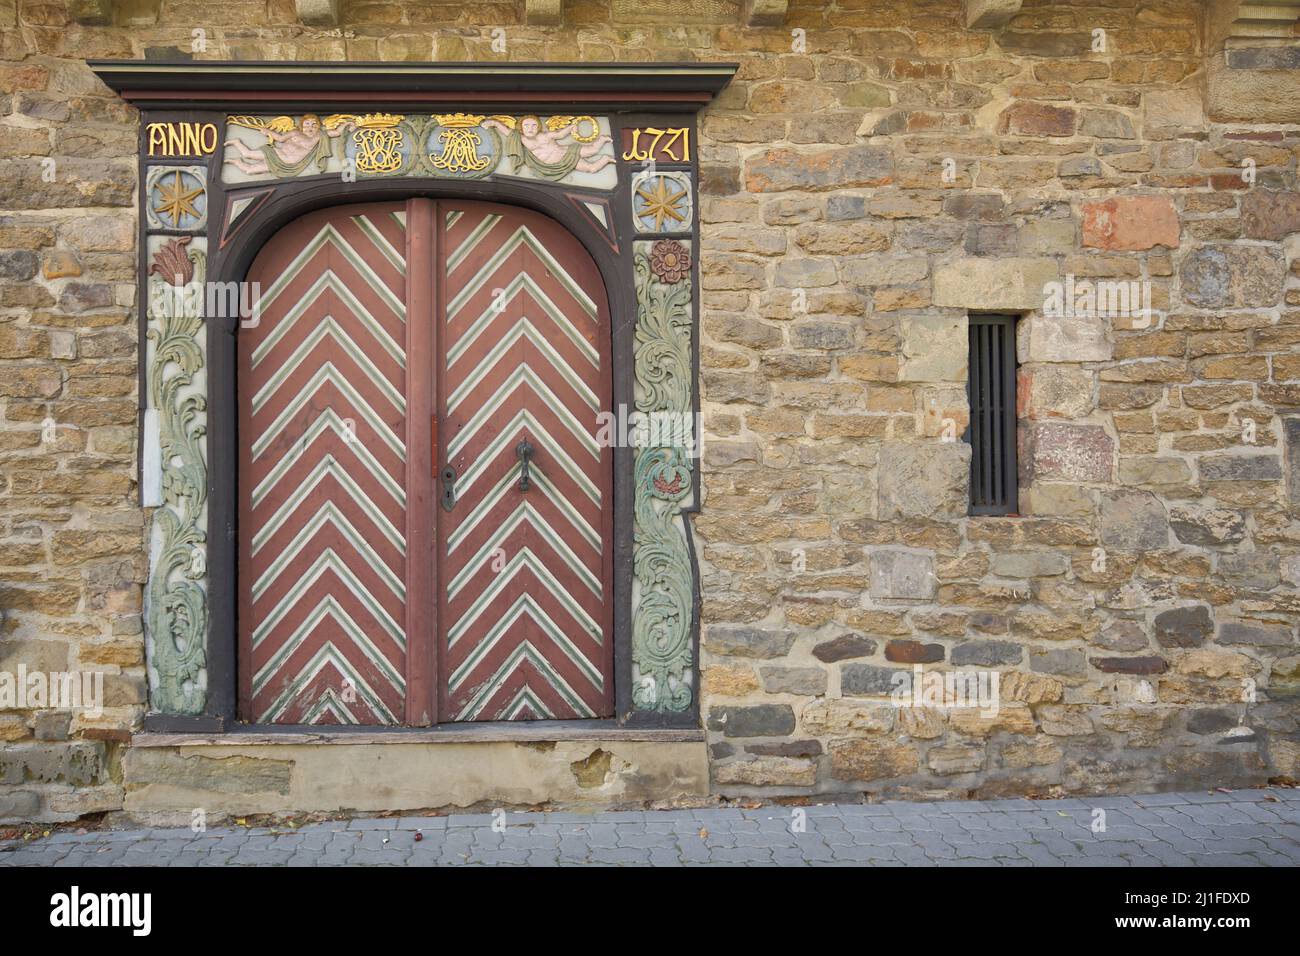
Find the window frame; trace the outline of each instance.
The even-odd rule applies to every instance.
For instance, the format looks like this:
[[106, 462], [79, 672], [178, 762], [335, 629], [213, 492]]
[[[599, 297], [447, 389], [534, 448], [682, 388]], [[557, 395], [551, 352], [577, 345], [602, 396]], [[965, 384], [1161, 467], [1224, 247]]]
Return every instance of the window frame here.
[[[1001, 516], [1019, 514], [1017, 386], [1016, 333], [1019, 316], [1007, 313], [973, 313], [968, 316], [968, 357], [967, 394], [970, 416], [963, 439], [972, 447], [968, 512], [972, 516]], [[977, 404], [975, 390], [986, 382], [997, 389], [990, 402]], [[991, 445], [987, 454], [981, 454], [981, 447]]]

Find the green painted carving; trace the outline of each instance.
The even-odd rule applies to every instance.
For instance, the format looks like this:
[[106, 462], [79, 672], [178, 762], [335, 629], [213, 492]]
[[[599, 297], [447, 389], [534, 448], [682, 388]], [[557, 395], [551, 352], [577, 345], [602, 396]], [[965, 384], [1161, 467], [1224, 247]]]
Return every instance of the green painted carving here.
[[200, 344], [202, 291], [206, 270], [206, 253], [188, 249], [190, 236], [165, 241], [153, 256], [150, 268], [148, 337], [153, 346], [146, 374], [150, 406], [156, 413], [161, 463], [161, 503], [153, 513], [154, 550], [147, 595], [147, 621], [150, 646], [151, 709], [160, 713], [197, 714], [203, 711], [206, 693], [206, 653], [207, 629], [205, 505], [209, 485], [203, 447], [206, 398], [190, 389], [205, 360]]
[[[681, 444], [636, 447], [634, 463], [634, 600], [632, 629], [633, 709], [666, 712], [685, 712], [692, 702], [694, 580], [682, 510], [691, 498], [693, 461], [689, 449]], [[635, 243], [634, 265], [638, 312], [634, 350], [635, 403], [642, 416], [668, 413], [680, 421], [692, 421], [693, 404], [690, 251], [685, 243], [672, 240]]]

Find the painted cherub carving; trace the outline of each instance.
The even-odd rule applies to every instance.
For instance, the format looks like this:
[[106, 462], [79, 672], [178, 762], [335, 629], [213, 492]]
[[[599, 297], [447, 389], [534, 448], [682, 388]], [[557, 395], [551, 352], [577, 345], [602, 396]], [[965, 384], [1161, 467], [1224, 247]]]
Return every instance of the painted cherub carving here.
[[578, 124], [576, 120], [554, 129], [545, 128], [538, 116], [530, 115], [521, 118], [516, 126], [510, 126], [495, 117], [486, 119], [482, 125], [492, 128], [504, 136], [506, 142], [505, 153], [513, 161], [513, 172], [525, 165], [545, 178], [557, 180], [575, 171], [594, 174], [615, 161], [612, 155], [599, 155], [603, 147], [611, 142], [611, 137], [601, 133], [589, 142], [572, 142], [565, 146], [561, 142], [574, 136]]
[[266, 136], [268, 142], [259, 148], [251, 148], [236, 138], [228, 136], [227, 145], [232, 145], [242, 155], [225, 160], [249, 175], [270, 174], [280, 177], [297, 176], [314, 161], [319, 172], [324, 172], [333, 151], [333, 141], [355, 125], [350, 119], [331, 117], [324, 125], [316, 114], [306, 114], [296, 123], [291, 117], [281, 116], [269, 121], [255, 117], [231, 117], [230, 123], [256, 130]]

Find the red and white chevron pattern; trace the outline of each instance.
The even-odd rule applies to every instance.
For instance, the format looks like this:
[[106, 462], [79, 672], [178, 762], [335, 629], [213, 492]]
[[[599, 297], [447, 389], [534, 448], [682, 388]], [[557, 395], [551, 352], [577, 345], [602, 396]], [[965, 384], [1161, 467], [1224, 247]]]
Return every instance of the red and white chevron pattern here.
[[[544, 217], [507, 207], [470, 204], [445, 209], [443, 245], [445, 260], [445, 317], [439, 329], [443, 356], [441, 454], [458, 472], [455, 507], [440, 520], [442, 719], [455, 721], [593, 717], [612, 715], [610, 561], [612, 452], [597, 443], [597, 414], [608, 407], [610, 370], [606, 367], [608, 318], [603, 286], [591, 259], [572, 236]], [[516, 446], [525, 438], [534, 448], [530, 489], [522, 492]]]
[[311, 214], [278, 233], [260, 253], [248, 277], [261, 284], [261, 322], [239, 332], [241, 563], [241, 699], [244, 714], [259, 723], [322, 724], [397, 724], [405, 719], [406, 669], [406, 507], [407, 497], [406, 220], [403, 203], [342, 207]]

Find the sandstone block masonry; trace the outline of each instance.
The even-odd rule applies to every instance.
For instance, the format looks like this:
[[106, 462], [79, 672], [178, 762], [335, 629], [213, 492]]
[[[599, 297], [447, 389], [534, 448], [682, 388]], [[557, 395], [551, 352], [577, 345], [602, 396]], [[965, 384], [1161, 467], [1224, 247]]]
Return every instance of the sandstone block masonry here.
[[[115, 15], [75, 19], [84, 3], [0, 1], [0, 670], [100, 668], [110, 675], [101, 716], [37, 709], [0, 711], [0, 818], [62, 818], [123, 807], [122, 756], [147, 704], [140, 613], [147, 517], [137, 505], [136, 116], [85, 69], [84, 57], [352, 60], [727, 60], [741, 63], [736, 81], [701, 118], [701, 389], [705, 428], [702, 507], [694, 522], [703, 594], [701, 693], [715, 795], [977, 796], [1104, 793], [1249, 784], [1300, 777], [1300, 126], [1279, 121], [1217, 123], [1207, 116], [1205, 4], [1192, 1], [1030, 3], [998, 30], [967, 29], [961, 0], [792, 3], [781, 26], [743, 28], [733, 4], [704, 5], [685, 19], [667, 3], [565, 2], [560, 26], [525, 26], [519, 4], [345, 3], [338, 27], [304, 26], [282, 1], [124, 3]], [[968, 517], [966, 319], [977, 310], [1019, 314], [1020, 516]], [[894, 707], [895, 674], [916, 668], [998, 674], [997, 713], [943, 706]], [[1045, 315], [1043, 286], [1069, 279], [1137, 282], [1150, 293], [1150, 315]]]

